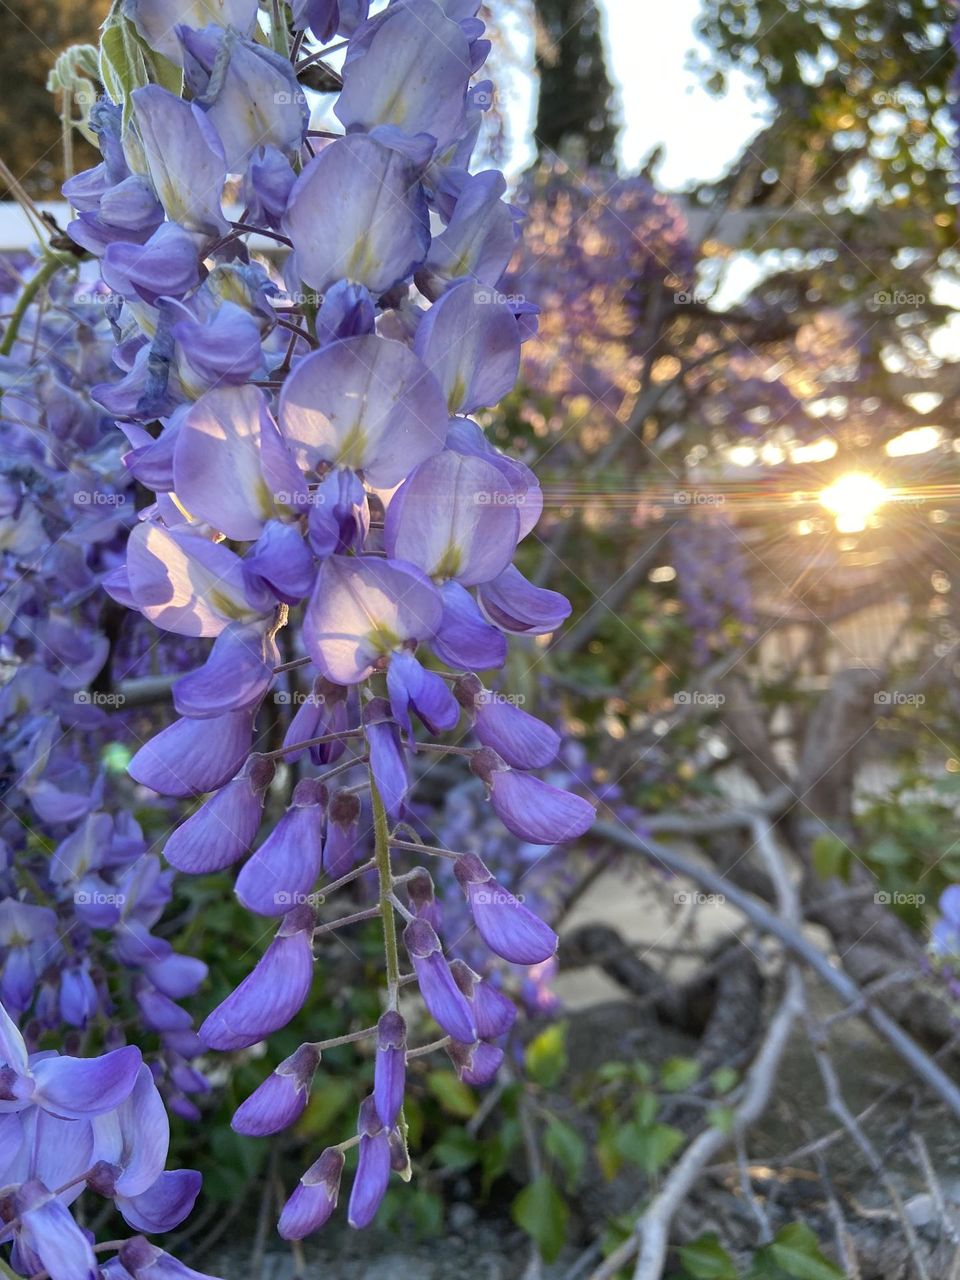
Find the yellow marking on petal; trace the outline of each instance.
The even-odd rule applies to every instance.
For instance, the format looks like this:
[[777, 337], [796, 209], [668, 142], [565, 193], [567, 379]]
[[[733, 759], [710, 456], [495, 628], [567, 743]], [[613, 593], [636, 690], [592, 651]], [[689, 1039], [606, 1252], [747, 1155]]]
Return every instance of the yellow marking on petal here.
[[447, 405], [451, 412], [455, 411], [463, 401], [466, 391], [466, 387], [463, 379], [459, 372], [458, 372], [448, 397]]
[[443, 579], [453, 579], [459, 571], [462, 564], [462, 551], [460, 547], [451, 542], [446, 548], [433, 569], [433, 576]]
[[382, 654], [390, 653], [401, 644], [400, 638], [382, 623], [378, 623], [368, 634], [367, 638], [372, 647]]
[[354, 470], [361, 469], [364, 464], [367, 446], [367, 435], [359, 421], [348, 432], [344, 438], [335, 460], [336, 464], [341, 467]]
[[242, 621], [252, 616], [249, 610], [246, 610], [239, 606], [233, 598], [213, 588], [210, 594], [210, 602], [219, 613], [233, 620]]

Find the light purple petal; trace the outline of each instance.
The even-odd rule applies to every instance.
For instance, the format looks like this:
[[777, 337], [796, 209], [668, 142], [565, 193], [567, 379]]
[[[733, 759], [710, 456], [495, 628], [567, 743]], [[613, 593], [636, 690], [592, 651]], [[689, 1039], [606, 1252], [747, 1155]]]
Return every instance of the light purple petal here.
[[476, 715], [475, 732], [481, 743], [496, 750], [508, 764], [515, 768], [524, 769], [542, 768], [551, 763], [556, 756], [560, 745], [560, 737], [550, 726], [516, 706], [508, 697], [489, 690], [483, 690], [475, 705]]
[[208, 1047], [224, 1051], [248, 1047], [286, 1025], [302, 1007], [310, 991], [313, 972], [312, 928], [300, 928], [286, 935], [282, 929], [251, 973], [239, 985], [206, 1019], [198, 1032]]
[[[324, 292], [342, 278], [350, 280], [379, 295], [410, 274], [425, 258], [430, 240], [426, 201], [414, 167], [404, 155], [363, 134], [355, 133], [330, 143], [304, 167], [293, 187], [282, 227], [294, 243], [296, 272], [309, 287]], [[323, 219], [316, 216], [320, 205], [325, 211]]]
[[97, 1274], [96, 1260], [89, 1242], [65, 1206], [55, 1199], [49, 1198], [45, 1188], [38, 1183], [27, 1183], [21, 1190], [15, 1203], [21, 1218], [20, 1236], [24, 1247], [35, 1254], [52, 1280], [96, 1280]]
[[143, 156], [151, 182], [171, 221], [204, 236], [216, 236], [229, 229], [222, 213], [221, 202], [226, 167], [222, 146], [213, 126], [200, 109], [154, 83], [132, 91], [130, 96], [133, 118], [142, 146]]
[[441, 600], [433, 586], [415, 570], [375, 557], [333, 557], [322, 562], [313, 596], [307, 608], [303, 631], [305, 644], [319, 671], [338, 684], [353, 684], [367, 677], [377, 661], [406, 640], [428, 639], [441, 621]]
[[[148, 1189], [134, 1196], [117, 1195], [116, 1204], [125, 1221], [136, 1230], [154, 1233], [170, 1231], [186, 1219], [192, 1211], [201, 1187], [202, 1179], [198, 1171], [181, 1169], [164, 1171]], [[184, 1280], [194, 1274], [188, 1271]]]
[[120, 1105], [134, 1088], [142, 1060], [140, 1050], [134, 1046], [125, 1046], [96, 1058], [77, 1058], [65, 1056], [44, 1058], [34, 1063], [32, 1069], [35, 1085], [34, 1100], [43, 1108], [67, 1119], [83, 1119], [99, 1115]]
[[404, 344], [374, 335], [364, 335], [329, 344], [300, 361], [286, 381], [279, 402], [279, 424], [284, 437], [294, 450], [301, 466], [308, 469], [322, 462], [362, 471], [371, 485], [387, 487], [397, 484], [417, 464], [441, 449], [447, 430], [447, 414], [440, 388], [421, 360]]
[[344, 1163], [343, 1153], [335, 1148], [327, 1148], [302, 1176], [297, 1186], [283, 1208], [278, 1225], [278, 1232], [284, 1240], [299, 1240], [319, 1229], [329, 1219], [337, 1205], [340, 1181]]
[[479, 603], [486, 617], [497, 626], [506, 631], [519, 634], [546, 634], [557, 629], [570, 614], [571, 608], [569, 601], [559, 593], [535, 586], [526, 580], [516, 567], [510, 566], [494, 580], [481, 586], [478, 592]]
[[519, 517], [514, 491], [494, 465], [480, 458], [446, 450], [421, 463], [396, 493], [388, 508], [384, 538], [388, 554], [414, 563], [433, 577], [459, 580], [465, 587], [492, 580], [510, 565], [519, 537]]
[[177, 65], [182, 65], [182, 47], [176, 35], [176, 27], [179, 22], [198, 29], [213, 23], [234, 28], [245, 36], [251, 35], [256, 21], [257, 7], [256, 0], [125, 0], [123, 11], [135, 24], [139, 33], [150, 48], [162, 54]]
[[465, 1043], [472, 1043], [477, 1037], [473, 1014], [469, 1003], [455, 982], [435, 932], [425, 920], [415, 919], [404, 930], [404, 943], [416, 974], [421, 995], [430, 1014], [448, 1034]]
[[217, 790], [235, 775], [250, 751], [254, 716], [252, 710], [244, 710], [205, 720], [179, 719], [156, 735], [137, 752], [127, 769], [133, 779], [163, 795], [185, 797]]
[[263, 696], [273, 679], [272, 663], [265, 660], [265, 636], [263, 627], [231, 623], [217, 637], [203, 666], [178, 679], [172, 687], [174, 706], [181, 715], [203, 719], [222, 715], [229, 712], [253, 707]]
[[125, 1196], [136, 1195], [151, 1187], [163, 1171], [169, 1148], [169, 1123], [164, 1106], [149, 1066], [141, 1064], [133, 1090], [119, 1107], [94, 1119], [94, 1160], [107, 1162], [119, 1169], [115, 1182], [116, 1189]]
[[305, 1109], [313, 1076], [319, 1061], [319, 1053], [309, 1045], [302, 1045], [291, 1057], [285, 1060], [238, 1108], [231, 1121], [231, 1126], [236, 1132], [250, 1136], [264, 1136], [282, 1131], [295, 1122]]
[[224, 545], [211, 542], [200, 536], [168, 530], [156, 523], [141, 523], [132, 530], [127, 545], [127, 578], [129, 590], [141, 612], [159, 628], [182, 635], [198, 637], [218, 635], [231, 621], [254, 622], [266, 612], [257, 598], [251, 596], [243, 571], [243, 561]]
[[250, 910], [268, 917], [283, 915], [300, 902], [313, 890], [321, 870], [323, 809], [318, 802], [306, 804], [293, 804], [283, 815], [260, 847], [242, 868], [235, 885], [236, 897]]
[[533, 965], [548, 959], [557, 951], [558, 937], [548, 925], [522, 904], [522, 900], [497, 883], [476, 855], [465, 854], [455, 864], [454, 869], [456, 877], [464, 891], [477, 929], [484, 941], [496, 955], [514, 964]]
[[457, 582], [450, 580], [440, 587], [443, 609], [440, 625], [431, 641], [431, 647], [437, 656], [451, 667], [472, 670], [479, 670], [502, 667], [506, 659], [507, 646], [504, 634], [485, 619], [472, 595]]
[[439, 382], [450, 411], [468, 413], [477, 408], [494, 405], [513, 389], [519, 371], [520, 335], [513, 311], [491, 289], [466, 281], [452, 287], [427, 311], [418, 328], [414, 349]]
[[276, 508], [261, 465], [261, 426], [267, 415], [265, 396], [259, 389], [248, 385], [221, 387], [206, 392], [190, 409], [181, 422], [174, 453], [174, 479], [178, 499], [189, 512], [235, 540], [257, 539]]
[[595, 818], [594, 806], [579, 796], [555, 787], [527, 774], [507, 770], [494, 774], [491, 784], [491, 800], [494, 808], [504, 825], [515, 835], [534, 844], [552, 845], [578, 837], [589, 829]]
[[387, 11], [369, 39], [363, 43], [359, 56], [348, 56], [343, 69], [343, 88], [333, 110], [348, 132], [367, 131], [382, 125], [395, 125], [408, 136], [428, 132], [442, 145], [457, 135], [461, 127], [467, 84], [472, 70], [468, 42], [459, 24], [447, 18], [435, 0], [410, 0]]

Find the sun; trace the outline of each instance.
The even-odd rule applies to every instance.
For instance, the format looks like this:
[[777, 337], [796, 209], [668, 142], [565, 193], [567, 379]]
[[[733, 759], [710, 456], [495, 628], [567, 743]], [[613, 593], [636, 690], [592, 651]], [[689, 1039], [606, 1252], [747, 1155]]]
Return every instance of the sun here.
[[820, 493], [819, 502], [834, 515], [837, 530], [842, 533], [856, 533], [864, 530], [871, 516], [881, 507], [888, 497], [888, 492], [881, 482], [869, 474], [861, 472], [850, 472], [842, 475]]

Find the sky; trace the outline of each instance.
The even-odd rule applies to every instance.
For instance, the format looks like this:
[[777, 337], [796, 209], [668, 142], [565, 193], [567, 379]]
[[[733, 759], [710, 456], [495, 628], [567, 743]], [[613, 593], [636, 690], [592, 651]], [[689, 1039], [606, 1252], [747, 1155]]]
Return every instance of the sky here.
[[702, 87], [695, 72], [686, 67], [687, 54], [697, 45], [693, 29], [701, 0], [674, 0], [654, 5], [647, 0], [599, 0], [603, 10], [608, 67], [618, 90], [622, 123], [621, 158], [626, 170], [634, 170], [657, 143], [665, 144], [666, 154], [658, 174], [660, 185], [674, 190], [692, 181], [716, 179], [763, 122], [762, 104], [751, 100], [749, 81], [743, 74], [734, 78], [724, 98], [711, 97]]
[[[658, 171], [659, 186], [674, 191], [694, 181], [716, 179], [763, 123], [762, 105], [752, 100], [746, 76], [734, 76], [728, 93], [718, 100], [705, 92], [695, 73], [687, 67], [687, 55], [696, 45], [693, 27], [701, 0], [673, 0], [653, 6], [652, 0], [597, 0], [602, 11], [607, 66], [617, 91], [617, 109], [621, 125], [620, 158], [625, 171], [635, 170], [658, 143], [664, 144], [666, 155]], [[517, 128], [518, 141], [507, 167], [517, 173], [531, 163], [531, 150], [518, 138], [530, 136], [535, 108], [535, 82], [531, 76], [520, 76], [506, 87], [510, 114], [516, 121], [528, 121], [527, 129]], [[510, 41], [522, 64], [532, 65], [532, 42], [528, 27], [511, 23]]]

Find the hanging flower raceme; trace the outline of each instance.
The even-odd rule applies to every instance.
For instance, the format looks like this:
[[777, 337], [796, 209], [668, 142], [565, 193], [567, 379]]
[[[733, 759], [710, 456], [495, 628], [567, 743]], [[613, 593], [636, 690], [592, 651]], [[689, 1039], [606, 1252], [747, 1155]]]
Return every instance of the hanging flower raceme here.
[[200, 1175], [192, 1170], [165, 1170], [170, 1135], [168, 1121], [152, 1072], [134, 1046], [121, 1047], [98, 1058], [76, 1058], [47, 1053], [29, 1054], [20, 1031], [0, 1004], [0, 1126], [3, 1154], [0, 1171], [5, 1190], [0, 1202], [0, 1240], [12, 1243], [11, 1265], [22, 1275], [48, 1273], [52, 1280], [71, 1280], [99, 1275], [92, 1242], [68, 1209], [86, 1187], [111, 1201], [133, 1231], [166, 1232], [178, 1225], [191, 1212], [200, 1187]]
[[[129, 15], [146, 47], [183, 68], [184, 96], [157, 82], [138, 87], [99, 120], [104, 164], [75, 180], [80, 223], [113, 292], [121, 381], [101, 398], [126, 424], [129, 471], [157, 497], [140, 515], [108, 587], [114, 598], [166, 633], [213, 641], [205, 661], [174, 684], [176, 719], [139, 749], [129, 768], [134, 780], [162, 795], [200, 800], [164, 845], [169, 864], [192, 875], [236, 867], [236, 898], [275, 928], [254, 968], [205, 1020], [199, 1038], [212, 1050], [244, 1050], [286, 1026], [310, 1000], [316, 948], [330, 932], [379, 920], [385, 949], [384, 1011], [374, 1027], [299, 1046], [235, 1112], [235, 1130], [256, 1135], [280, 1132], [302, 1115], [322, 1052], [342, 1042], [368, 1038], [375, 1061], [373, 1094], [361, 1104], [356, 1134], [321, 1154], [302, 1176], [279, 1218], [281, 1235], [300, 1240], [335, 1211], [346, 1150], [358, 1148], [346, 1217], [357, 1228], [372, 1222], [393, 1173], [410, 1174], [402, 1107], [410, 1058], [445, 1050], [462, 1080], [481, 1086], [494, 1078], [516, 1010], [494, 983], [446, 951], [433, 877], [425, 866], [399, 867], [412, 854], [452, 864], [480, 938], [493, 957], [528, 968], [553, 958], [557, 935], [477, 858], [413, 840], [418, 778], [439, 754], [485, 784], [492, 812], [521, 840], [548, 845], [584, 835], [595, 812], [586, 800], [534, 775], [557, 756], [559, 735], [478, 677], [504, 665], [510, 635], [548, 636], [570, 613], [565, 598], [528, 582], [512, 561], [543, 507], [531, 470], [495, 449], [471, 414], [490, 408], [512, 388], [536, 310], [497, 292], [519, 225], [500, 174], [468, 172], [488, 87], [471, 82], [489, 51], [475, 3], [396, 0], [370, 18], [362, 0], [294, 4], [297, 54], [312, 60], [335, 35], [347, 38], [335, 114], [345, 134], [307, 140], [298, 66], [252, 39], [253, 18], [242, 3], [214, 15], [205, 0], [173, 14], [171, 0], [132, 0]], [[245, 243], [251, 228], [281, 245], [283, 281], [270, 295]], [[232, 226], [222, 211], [226, 175], [239, 179], [245, 215]], [[133, 1244], [123, 1265], [139, 1276], [161, 1265]], [[269, 745], [260, 710], [268, 697], [285, 720]], [[337, 915], [337, 893], [350, 884], [365, 907]], [[152, 1021], [174, 1024], [176, 1013], [144, 992]], [[437, 1042], [410, 1043], [428, 1018], [439, 1026]], [[286, 808], [261, 838], [266, 805]], [[436, 740], [459, 729], [463, 742]]]

